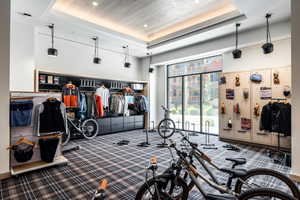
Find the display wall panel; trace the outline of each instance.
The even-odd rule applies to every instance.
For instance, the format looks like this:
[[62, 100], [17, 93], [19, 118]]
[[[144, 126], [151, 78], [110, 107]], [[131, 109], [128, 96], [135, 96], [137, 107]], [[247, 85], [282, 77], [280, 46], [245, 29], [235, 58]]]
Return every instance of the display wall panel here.
[[[251, 82], [252, 95], [251, 112], [252, 124], [253, 142], [255, 143], [267, 145], [272, 145], [272, 138], [273, 140], [272, 133], [271, 133], [263, 131], [260, 130], [260, 119], [261, 115], [262, 107], [270, 101], [270, 99], [261, 99], [260, 95], [260, 91], [262, 87], [266, 87], [270, 88], [271, 86], [271, 70], [261, 70], [257, 71], [250, 72], [252, 73], [250, 74], [259, 74], [263, 77], [261, 83], [257, 83]], [[260, 116], [255, 116], [254, 113], [254, 108], [257, 103], [259, 107]]]
[[240, 81], [239, 79], [240, 84], [239, 86], [235, 85], [235, 79], [234, 82], [235, 97], [234, 101], [233, 106], [238, 104], [239, 106], [240, 113], [233, 113], [234, 117], [235, 131], [234, 133], [236, 138], [243, 141], [247, 141], [251, 140], [252, 136], [252, 134], [251, 129], [248, 130], [242, 129], [241, 124], [241, 119], [243, 118], [247, 119], [251, 119], [250, 104], [250, 99], [252, 98], [248, 97], [247, 99], [244, 98], [243, 93], [244, 90], [248, 91], [249, 95], [251, 93], [250, 88], [250, 81], [249, 76], [250, 78], [250, 72], [241, 72], [236, 74], [235, 73], [235, 77], [239, 77]]
[[[226, 113], [221, 115], [221, 107], [220, 110], [220, 138], [222, 138], [252, 143], [277, 147], [278, 144], [277, 133], [273, 133], [261, 130], [260, 129], [260, 121], [262, 108], [271, 101], [271, 98], [287, 98], [282, 94], [285, 87], [291, 87], [291, 67], [281, 67], [283, 68], [268, 69], [251, 71], [237, 72], [224, 73], [220, 76], [226, 77], [226, 84], [219, 84], [220, 105], [224, 102], [226, 109]], [[241, 118], [251, 118], [251, 130], [241, 131]], [[290, 148], [290, 144], [291, 142], [290, 137], [280, 137], [280, 147], [286, 148]], [[262, 78], [261, 82], [257, 83], [250, 80], [250, 76], [254, 74], [259, 74]], [[226, 99], [226, 89], [234, 89], [234, 99]], [[265, 93], [265, 97], [270, 97], [266, 99], [261, 98], [261, 88], [268, 88], [272, 92]], [[276, 85], [273, 81], [273, 73], [275, 72], [279, 74], [280, 83]], [[233, 128], [229, 130], [225, 129], [228, 119], [232, 119]], [[240, 114], [235, 113], [233, 110], [233, 106], [237, 104], [238, 102], [240, 109]], [[243, 90], [248, 88], [250, 98], [246, 99], [243, 96]], [[254, 107], [258, 103], [260, 115], [256, 116], [254, 113]], [[239, 77], [240, 81], [240, 85], [235, 85], [236, 79], [235, 77]], [[290, 102], [290, 97], [288, 97], [286, 102]]]
[[[272, 72], [271, 76], [272, 78], [272, 97], [274, 98], [278, 98], [287, 99], [287, 102], [291, 103], [291, 98], [292, 94], [289, 96], [288, 97], [284, 96], [283, 91], [285, 87], [287, 87], [291, 88], [291, 68], [280, 68], [278, 69], [273, 69]], [[291, 137], [289, 136], [285, 137], [280, 137], [280, 145], [281, 147], [290, 148], [291, 146]], [[277, 146], [278, 144], [278, 135], [277, 133], [273, 133], [272, 140], [274, 146]], [[273, 80], [274, 80], [274, 73], [278, 73], [279, 75], [279, 79], [280, 83], [279, 84], [275, 84]]]

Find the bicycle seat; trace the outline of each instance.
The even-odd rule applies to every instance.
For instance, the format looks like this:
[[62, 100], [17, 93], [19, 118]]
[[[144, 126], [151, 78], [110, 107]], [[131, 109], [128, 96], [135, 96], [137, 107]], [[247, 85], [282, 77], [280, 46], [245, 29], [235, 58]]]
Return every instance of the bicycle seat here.
[[231, 161], [233, 164], [232, 168], [234, 168], [234, 167], [239, 165], [243, 165], [247, 163], [247, 160], [244, 158], [227, 158], [224, 160]]
[[247, 170], [243, 169], [237, 169], [225, 168], [221, 168], [220, 170], [225, 173], [229, 174], [234, 178], [236, 178], [244, 176], [247, 174]]

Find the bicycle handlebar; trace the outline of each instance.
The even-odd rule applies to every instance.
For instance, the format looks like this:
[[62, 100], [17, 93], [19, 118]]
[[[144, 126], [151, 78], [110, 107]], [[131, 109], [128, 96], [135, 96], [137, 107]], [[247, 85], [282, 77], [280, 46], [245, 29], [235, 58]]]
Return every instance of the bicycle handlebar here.
[[161, 104], [161, 108], [165, 111], [169, 111], [169, 109], [162, 105]]

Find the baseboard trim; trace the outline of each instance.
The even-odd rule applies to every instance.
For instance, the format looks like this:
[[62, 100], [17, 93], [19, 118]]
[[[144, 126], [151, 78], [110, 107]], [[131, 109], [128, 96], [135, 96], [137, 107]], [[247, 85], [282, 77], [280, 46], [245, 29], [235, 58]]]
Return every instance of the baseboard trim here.
[[300, 183], [300, 176], [296, 175], [290, 174], [290, 178], [294, 181]]
[[[219, 137], [219, 140], [223, 142], [233, 143], [236, 144], [249, 145], [255, 147], [263, 148], [276, 149], [276, 147], [274, 146], [266, 145], [262, 144], [254, 143], [243, 141], [231, 139]], [[281, 147], [280, 150], [286, 152], [291, 152], [291, 150], [292, 149], [288, 148]]]
[[0, 180], [3, 180], [11, 177], [11, 173], [9, 172], [5, 173], [0, 174]]

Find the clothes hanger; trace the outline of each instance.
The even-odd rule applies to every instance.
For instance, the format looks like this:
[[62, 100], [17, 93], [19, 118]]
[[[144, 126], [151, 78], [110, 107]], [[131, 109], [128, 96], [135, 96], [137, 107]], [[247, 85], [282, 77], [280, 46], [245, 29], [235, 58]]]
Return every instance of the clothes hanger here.
[[25, 138], [22, 138], [20, 139], [14, 144], [8, 147], [7, 149], [9, 149], [13, 148], [13, 147], [23, 143], [26, 144], [33, 146], [35, 146], [35, 142], [33, 142]]

